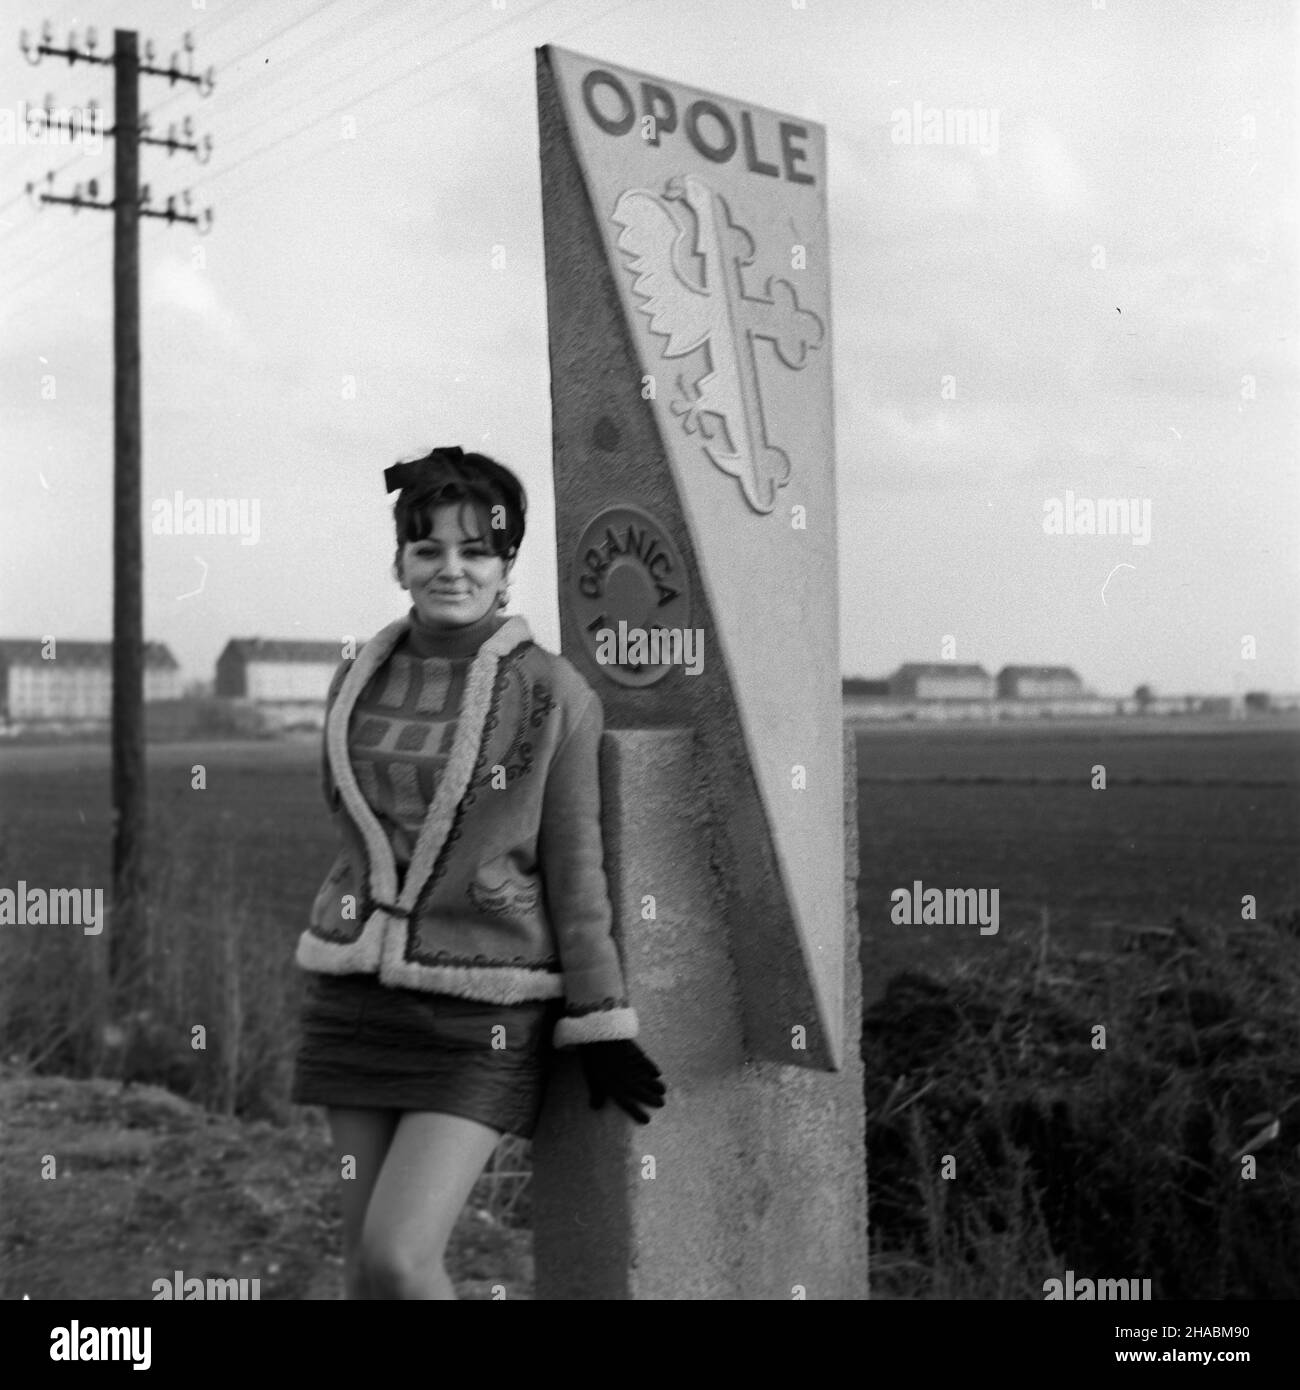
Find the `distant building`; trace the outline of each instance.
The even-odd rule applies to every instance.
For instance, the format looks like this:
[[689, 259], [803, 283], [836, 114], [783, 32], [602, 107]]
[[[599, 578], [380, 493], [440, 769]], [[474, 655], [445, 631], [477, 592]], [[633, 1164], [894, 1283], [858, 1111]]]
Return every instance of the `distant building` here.
[[842, 678], [842, 696], [846, 698], [855, 697], [888, 697], [890, 693], [890, 682], [886, 679], [867, 679], [855, 677]]
[[1058, 666], [1007, 665], [997, 675], [997, 695], [1004, 699], [1062, 699], [1077, 698], [1085, 693], [1082, 681], [1071, 668]]
[[995, 693], [995, 680], [979, 665], [940, 662], [936, 663], [909, 663], [902, 665], [889, 679], [889, 691], [894, 698], [928, 699], [992, 699]]
[[341, 660], [342, 654], [339, 642], [295, 639], [242, 638], [229, 641], [216, 662], [215, 693], [218, 697], [238, 698], [260, 703], [324, 703], [331, 679]]
[[1244, 717], [1246, 712], [1245, 702], [1240, 694], [1196, 697], [1194, 706], [1195, 712], [1202, 714], [1240, 718]]
[[[108, 721], [111, 716], [112, 682], [112, 643], [61, 639], [48, 643], [40, 639], [0, 639], [0, 719], [6, 722], [29, 721]], [[144, 646], [144, 700], [148, 702], [177, 699], [180, 691], [180, 668], [165, 644], [150, 642]]]

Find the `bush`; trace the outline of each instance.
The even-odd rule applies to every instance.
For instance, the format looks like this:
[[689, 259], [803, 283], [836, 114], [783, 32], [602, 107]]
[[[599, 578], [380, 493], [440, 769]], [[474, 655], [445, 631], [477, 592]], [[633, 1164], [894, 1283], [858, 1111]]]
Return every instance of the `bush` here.
[[[1151, 1278], [1153, 1299], [1295, 1298], [1300, 1295], [1300, 1164], [1297, 1160], [1300, 1079], [1300, 922], [1294, 914], [1272, 924], [1242, 923], [1229, 930], [1177, 920], [1168, 928], [1131, 931], [1114, 955], [1075, 951], [1047, 963], [1045, 954], [1008, 946], [997, 958], [945, 981], [907, 971], [895, 977], [864, 1021], [873, 1278], [884, 1297], [1041, 1298], [1048, 1277]], [[1255, 1155], [1256, 1176], [1243, 1176], [1243, 1154]], [[940, 1176], [945, 1154], [953, 1177]]]

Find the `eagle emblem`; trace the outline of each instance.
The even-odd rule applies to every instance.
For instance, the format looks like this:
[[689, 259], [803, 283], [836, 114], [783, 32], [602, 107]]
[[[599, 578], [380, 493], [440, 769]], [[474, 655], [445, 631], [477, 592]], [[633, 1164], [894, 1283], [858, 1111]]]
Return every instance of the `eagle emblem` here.
[[760, 392], [756, 338], [770, 341], [780, 362], [792, 370], [802, 370], [825, 337], [822, 318], [799, 304], [796, 289], [788, 280], [768, 276], [762, 295], [747, 293], [744, 272], [756, 259], [755, 239], [733, 216], [724, 198], [695, 175], [668, 179], [661, 196], [644, 188], [625, 191], [615, 205], [612, 220], [621, 229], [616, 246], [626, 257], [640, 311], [650, 319], [650, 331], [666, 340], [661, 354], [666, 358], [684, 358], [704, 348], [709, 364], [690, 384], [682, 372], [676, 378], [680, 396], [669, 404], [688, 434], [700, 433], [706, 455], [720, 470], [737, 479], [747, 502], [758, 513], [772, 512], [778, 491], [790, 481], [791, 457], [769, 438]]

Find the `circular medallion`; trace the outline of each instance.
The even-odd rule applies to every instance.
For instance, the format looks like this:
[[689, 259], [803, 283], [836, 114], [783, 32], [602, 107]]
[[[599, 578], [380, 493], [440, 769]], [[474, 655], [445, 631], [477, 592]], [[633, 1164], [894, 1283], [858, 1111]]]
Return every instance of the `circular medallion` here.
[[645, 687], [662, 679], [672, 668], [670, 663], [654, 660], [670, 650], [666, 639], [669, 630], [685, 631], [690, 617], [690, 592], [685, 563], [667, 528], [641, 507], [623, 504], [603, 509], [585, 528], [574, 553], [570, 598], [588, 656], [610, 680], [627, 687]]

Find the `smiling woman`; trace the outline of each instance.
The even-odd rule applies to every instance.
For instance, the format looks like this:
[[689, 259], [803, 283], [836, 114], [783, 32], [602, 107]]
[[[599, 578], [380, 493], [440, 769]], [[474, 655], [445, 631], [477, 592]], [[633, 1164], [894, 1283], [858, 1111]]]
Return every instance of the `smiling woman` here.
[[395, 510], [398, 544], [394, 570], [402, 587], [410, 591], [417, 615], [432, 627], [467, 627], [505, 605], [509, 573], [525, 530], [526, 498], [521, 484], [508, 470], [482, 454], [465, 455], [459, 450], [435, 450], [426, 458], [385, 470], [386, 483], [402, 488]]
[[292, 1099], [326, 1106], [342, 1177], [346, 1292], [351, 1298], [454, 1299], [442, 1258], [456, 1218], [502, 1133], [532, 1138], [545, 1093], [547, 1057], [552, 1046], [577, 1048], [595, 1106], [609, 1096], [637, 1121], [664, 1101], [659, 1071], [633, 1040], [638, 1030], [615, 944], [601, 838], [598, 753], [604, 717], [596, 694], [568, 661], [537, 646], [524, 619], [502, 615], [510, 571], [525, 531], [526, 497], [516, 476], [492, 459], [451, 447], [385, 470], [388, 491], [397, 489], [395, 574], [413, 606], [340, 666], [329, 691], [325, 730], [324, 791], [340, 834], [340, 853], [315, 898], [296, 958], [310, 973]]

